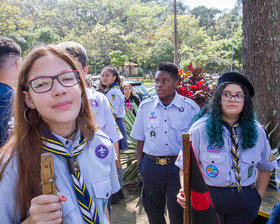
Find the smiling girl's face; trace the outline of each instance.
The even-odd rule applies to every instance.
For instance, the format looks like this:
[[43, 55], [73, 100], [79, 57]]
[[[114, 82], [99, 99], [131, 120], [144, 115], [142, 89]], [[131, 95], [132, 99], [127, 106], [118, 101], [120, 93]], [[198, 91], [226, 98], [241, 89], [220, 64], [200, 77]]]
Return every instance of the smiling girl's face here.
[[[80, 111], [81, 105], [81, 89], [79, 83], [70, 87], [66, 87], [61, 85], [57, 79], [54, 79], [52, 88], [49, 91], [41, 93], [36, 93], [29, 85], [28, 90], [23, 92], [26, 104], [32, 109], [36, 109], [40, 115], [42, 119], [46, 122], [52, 131], [59, 133], [59, 129], [65, 129], [72, 130], [76, 125], [76, 119]], [[73, 70], [69, 64], [61, 58], [51, 53], [46, 56], [41, 57], [36, 60], [33, 64], [28, 74], [28, 81], [32, 80], [39, 77], [55, 76], [64, 72]]]

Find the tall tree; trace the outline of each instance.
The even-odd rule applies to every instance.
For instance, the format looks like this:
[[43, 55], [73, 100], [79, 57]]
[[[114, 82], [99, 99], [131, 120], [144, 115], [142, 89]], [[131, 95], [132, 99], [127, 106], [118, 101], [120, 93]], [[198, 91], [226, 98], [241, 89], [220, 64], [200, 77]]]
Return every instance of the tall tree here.
[[177, 26], [177, 15], [176, 4], [176, 0], [174, 0], [174, 62], [177, 66], [178, 64], [178, 42], [177, 37], [178, 39]]
[[[258, 117], [262, 124], [267, 124], [270, 120], [272, 123], [270, 130], [278, 124], [280, 120], [280, 90], [279, 86], [280, 82], [280, 25], [280, 0], [257, 0], [251, 1], [243, 0], [243, 69], [244, 73], [252, 82], [256, 90], [254, 101]], [[279, 143], [280, 137], [279, 126], [272, 136], [272, 146], [274, 147]]]
[[218, 9], [214, 8], [208, 8], [204, 6], [197, 6], [199, 7], [195, 7], [190, 13], [196, 17], [199, 21], [199, 25], [206, 28], [206, 30], [213, 29], [215, 29], [216, 20], [217, 14], [221, 13], [222, 12]]

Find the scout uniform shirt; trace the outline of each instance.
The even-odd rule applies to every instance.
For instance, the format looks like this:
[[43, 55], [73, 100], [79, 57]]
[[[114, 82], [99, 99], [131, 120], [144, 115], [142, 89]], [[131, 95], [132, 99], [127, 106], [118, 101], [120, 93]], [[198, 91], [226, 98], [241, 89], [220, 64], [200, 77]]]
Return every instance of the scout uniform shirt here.
[[123, 94], [118, 86], [115, 85], [115, 86], [108, 90], [105, 94], [109, 101], [110, 101], [112, 108], [113, 113], [117, 115], [117, 118], [123, 118], [125, 115], [124, 95]]
[[123, 138], [123, 137], [116, 123], [112, 114], [112, 111], [109, 104], [107, 97], [103, 94], [98, 92], [98, 91], [87, 88], [86, 88], [89, 104], [93, 114], [95, 115], [94, 120], [95, 124], [107, 135], [111, 138], [113, 142], [116, 142]]
[[[110, 139], [100, 131], [96, 131], [93, 140], [89, 141], [81, 154], [77, 156], [80, 168], [86, 186], [96, 206], [100, 220], [102, 224], [109, 224], [105, 214], [108, 200], [110, 195], [118, 191], [120, 187], [118, 181], [114, 157], [114, 150]], [[56, 179], [55, 182], [57, 189], [68, 199], [63, 204], [62, 208], [63, 222], [67, 224], [76, 223], [84, 223], [84, 222], [73, 186], [73, 182], [68, 169], [67, 161], [64, 157], [53, 154], [54, 160], [54, 171]], [[4, 172], [2, 181], [0, 183], [0, 211], [1, 223], [11, 223], [16, 224], [20, 223], [20, 213], [19, 209], [16, 210], [15, 188], [17, 183], [17, 158], [15, 156], [8, 165]], [[79, 130], [73, 142], [53, 133], [66, 148], [71, 155], [73, 155], [74, 151], [71, 146], [79, 144], [80, 138], [80, 132]]]
[[[208, 137], [206, 127], [208, 115], [206, 115], [193, 124], [190, 130], [190, 140], [192, 140], [192, 145], [205, 181], [207, 185], [217, 187], [236, 186], [235, 172], [232, 163], [231, 149], [232, 145], [230, 134], [230, 132], [223, 124], [223, 130], [224, 148], [220, 149], [214, 147], [208, 143]], [[260, 170], [272, 170], [276, 166], [272, 152], [265, 132], [261, 125], [256, 120], [256, 125], [258, 136], [256, 144], [253, 148], [249, 148], [245, 150], [242, 149], [241, 141], [239, 141], [240, 165], [241, 186], [245, 187], [254, 184], [256, 180], [256, 168]], [[180, 153], [175, 164], [183, 169], [182, 149]], [[241, 136], [241, 126], [237, 126], [237, 136]]]
[[172, 101], [168, 106], [164, 106], [158, 96], [153, 97], [145, 100], [140, 104], [135, 121], [131, 134], [133, 138], [144, 142], [143, 152], [150, 155], [157, 156], [171, 156], [178, 155], [182, 142], [182, 133], [188, 131], [192, 121], [193, 116], [199, 111], [199, 106], [191, 99], [183, 97], [175, 92], [175, 96]]

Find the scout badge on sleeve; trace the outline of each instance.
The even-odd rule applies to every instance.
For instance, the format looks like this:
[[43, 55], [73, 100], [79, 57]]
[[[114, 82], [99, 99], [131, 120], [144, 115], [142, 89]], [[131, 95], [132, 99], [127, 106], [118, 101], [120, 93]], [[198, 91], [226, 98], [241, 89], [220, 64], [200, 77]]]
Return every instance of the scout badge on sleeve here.
[[95, 150], [95, 152], [97, 156], [97, 157], [102, 159], [107, 157], [109, 151], [108, 149], [105, 145], [101, 144], [97, 146]]

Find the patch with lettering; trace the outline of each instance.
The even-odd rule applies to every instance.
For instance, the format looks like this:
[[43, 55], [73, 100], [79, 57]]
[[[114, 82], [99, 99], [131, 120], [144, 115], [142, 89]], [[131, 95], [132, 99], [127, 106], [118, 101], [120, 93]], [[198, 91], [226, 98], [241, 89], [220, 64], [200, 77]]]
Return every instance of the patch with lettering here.
[[213, 159], [220, 159], [221, 157], [221, 155], [220, 154], [216, 154], [215, 152], [215, 154], [207, 153], [206, 156], [206, 158]]
[[97, 156], [97, 157], [102, 159], [107, 157], [109, 151], [108, 149], [105, 145], [101, 144], [97, 146], [95, 150], [95, 152]]
[[149, 119], [157, 119], [157, 117], [153, 115], [155, 115], [155, 112], [151, 112], [151, 117], [150, 115]]
[[208, 145], [207, 148], [207, 152], [216, 153], [220, 153], [220, 150], [218, 149], [213, 148], [213, 146], [212, 145]]
[[113, 93], [111, 96], [111, 100], [115, 101], [113, 100], [115, 100], [115, 95]]
[[217, 167], [213, 165], [209, 165], [208, 167], [207, 165], [206, 172], [209, 177], [214, 178], [218, 175], [219, 172]]

